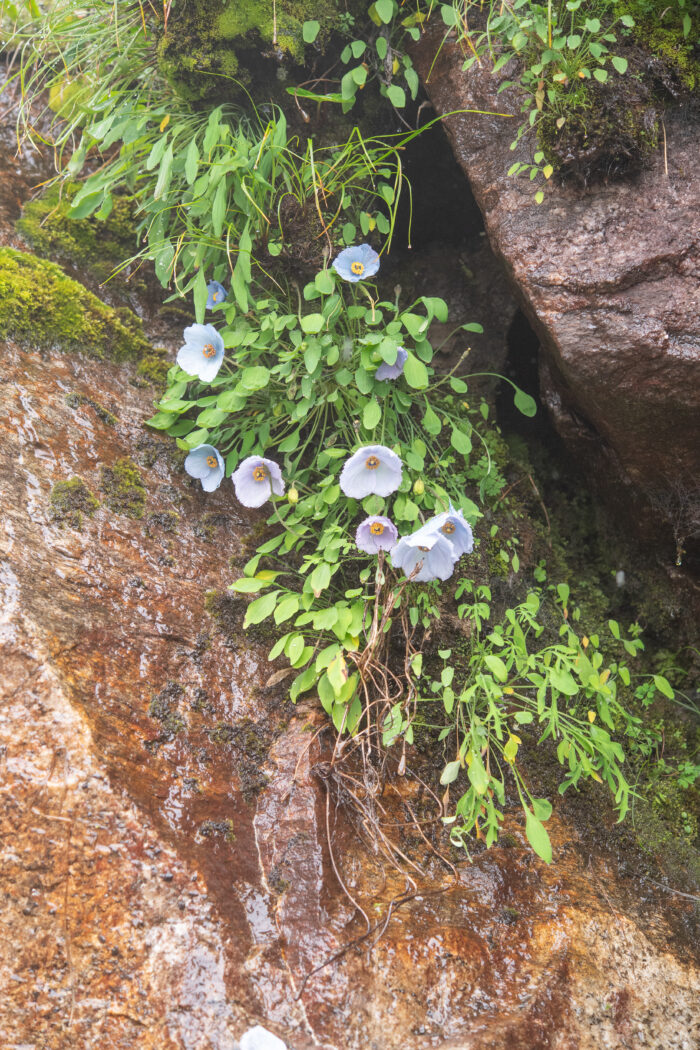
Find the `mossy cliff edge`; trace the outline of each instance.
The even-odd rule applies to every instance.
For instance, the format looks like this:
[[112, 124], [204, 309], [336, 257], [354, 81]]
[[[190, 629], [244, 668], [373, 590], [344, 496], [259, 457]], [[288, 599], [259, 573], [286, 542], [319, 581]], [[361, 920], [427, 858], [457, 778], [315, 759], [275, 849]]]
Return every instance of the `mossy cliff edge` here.
[[280, 0], [274, 5], [267, 0], [187, 0], [171, 8], [166, 28], [158, 46], [159, 70], [180, 95], [192, 99], [231, 97], [255, 84], [263, 84], [267, 94], [276, 78], [285, 79], [284, 65], [303, 65], [305, 54], [302, 26], [306, 20], [315, 19], [321, 24], [314, 46], [322, 48], [333, 30], [340, 27], [343, 17], [347, 18], [346, 7], [357, 7], [357, 3], [346, 5], [334, 0], [321, 5], [313, 0]]
[[0, 337], [14, 339], [21, 343], [42, 348], [58, 348], [65, 351], [79, 351], [93, 358], [117, 361], [138, 360], [151, 349], [143, 333], [140, 320], [127, 309], [116, 310], [104, 304], [55, 264], [9, 248], [0, 247]]

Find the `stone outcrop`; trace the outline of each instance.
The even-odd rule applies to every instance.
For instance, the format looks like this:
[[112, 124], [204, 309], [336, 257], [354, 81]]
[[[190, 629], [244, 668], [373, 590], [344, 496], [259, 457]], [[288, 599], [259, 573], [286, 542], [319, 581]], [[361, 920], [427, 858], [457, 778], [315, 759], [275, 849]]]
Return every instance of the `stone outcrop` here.
[[[514, 154], [509, 147], [520, 119], [519, 101], [511, 88], [497, 95], [499, 81], [513, 76], [509, 66], [493, 77], [486, 63], [463, 72], [463, 53], [449, 37], [442, 45], [443, 32], [430, 31], [415, 49], [415, 61], [437, 113], [442, 114], [456, 157], [468, 177], [494, 251], [502, 259], [519, 300], [541, 342], [541, 395], [561, 436], [622, 519], [644, 539], [660, 542], [667, 557], [675, 554], [673, 530], [674, 505], [692, 496], [700, 470], [700, 181], [697, 165], [699, 124], [682, 110], [669, 111], [665, 119], [666, 146], [637, 177], [582, 188], [549, 180], [542, 206], [535, 205], [533, 184], [527, 179], [506, 176], [513, 160], [527, 160], [535, 147], [529, 135]], [[656, 509], [649, 514], [650, 496]]]
[[297, 1050], [427, 1049], [436, 1045], [474, 1050], [623, 1047], [644, 1037], [646, 1046], [674, 1050], [691, 1046], [698, 973], [672, 951], [667, 917], [681, 919], [693, 902], [618, 881], [612, 859], [589, 855], [570, 826], [553, 824], [556, 864], [546, 869], [529, 850], [516, 814], [501, 846], [458, 865], [456, 878], [434, 858], [375, 944], [337, 882], [328, 848], [326, 820], [332, 832], [334, 861], [374, 922], [386, 919], [391, 900], [406, 893], [406, 881], [364, 847], [345, 811], [334, 806], [312, 769], [325, 748], [316, 707], [291, 707], [271, 678], [264, 647], [240, 634], [241, 608], [224, 594], [254, 519], [240, 517], [229, 483], [208, 497], [181, 471], [181, 453], [140, 426], [150, 409], [151, 389], [133, 386], [134, 367], [3, 346], [0, 391], [0, 577], [2, 620], [0, 627], [3, 849], [1, 857], [0, 1042], [60, 1049], [99, 1044], [102, 1050], [232, 1050], [244, 1029], [260, 1021]]

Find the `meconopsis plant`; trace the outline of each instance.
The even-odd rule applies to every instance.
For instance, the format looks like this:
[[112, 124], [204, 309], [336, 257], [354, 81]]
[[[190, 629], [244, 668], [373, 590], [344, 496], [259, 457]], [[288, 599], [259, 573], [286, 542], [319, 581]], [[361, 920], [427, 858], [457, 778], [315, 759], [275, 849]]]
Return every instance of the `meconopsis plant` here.
[[[443, 300], [422, 296], [406, 308], [384, 298], [372, 281], [379, 269], [380, 257], [366, 244], [345, 249], [305, 287], [294, 305], [266, 293], [247, 311], [217, 282], [209, 282], [207, 303], [218, 323], [189, 325], [151, 425], [172, 435], [186, 455], [183, 467], [208, 496], [230, 477], [236, 501], [253, 512], [268, 512], [260, 543], [230, 588], [245, 601], [244, 627], [272, 621], [278, 633], [268, 659], [285, 659], [295, 674], [288, 689], [292, 700], [314, 691], [338, 734], [332, 765], [338, 777], [348, 756], [359, 755], [369, 796], [390, 752], [397, 772], [406, 770], [415, 726], [424, 719], [425, 704], [441, 699], [445, 721], [440, 738], [455, 751], [442, 772], [446, 788], [463, 774], [470, 782], [447, 821], [453, 843], [464, 846], [466, 835], [483, 826], [487, 843], [495, 841], [503, 812], [506, 772], [514, 778], [526, 815], [528, 838], [542, 858], [549, 859], [545, 801], [533, 799], [516, 766], [520, 726], [535, 720], [558, 741], [557, 755], [575, 779], [591, 775], [607, 781], [624, 808], [628, 788], [620, 770], [621, 754], [602, 726], [557, 708], [557, 696], [584, 693], [609, 729], [620, 712], [610, 682], [587, 657], [564, 612], [566, 639], [552, 651], [529, 644], [545, 630], [535, 617], [541, 598], [534, 592], [499, 625], [490, 624], [490, 587], [470, 579], [468, 566], [482, 505], [505, 489], [505, 481], [493, 464], [494, 434], [488, 426], [489, 406], [469, 393], [468, 377], [434, 370], [431, 324], [448, 320]], [[452, 648], [435, 649], [435, 625], [450, 602], [470, 641], [461, 663], [451, 663]], [[438, 680], [429, 682], [422, 665], [437, 654], [445, 662]], [[515, 407], [532, 415], [532, 398], [515, 388]], [[516, 550], [506, 556], [514, 574], [519, 570]], [[479, 330], [479, 325], [462, 325], [461, 333]]]

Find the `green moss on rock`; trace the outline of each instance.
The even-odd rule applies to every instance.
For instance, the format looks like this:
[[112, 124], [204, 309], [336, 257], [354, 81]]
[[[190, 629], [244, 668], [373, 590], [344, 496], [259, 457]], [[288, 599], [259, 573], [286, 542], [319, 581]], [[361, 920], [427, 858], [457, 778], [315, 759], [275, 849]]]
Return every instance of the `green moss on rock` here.
[[164, 348], [152, 348], [149, 353], [144, 355], [140, 361], [137, 370], [137, 375], [147, 382], [155, 384], [157, 386], [164, 386], [169, 369], [172, 365], [172, 361], [169, 358], [169, 352]]
[[284, 62], [303, 63], [305, 48], [302, 32], [303, 22], [316, 19], [321, 27], [314, 46], [323, 46], [333, 29], [338, 27], [340, 16], [346, 6], [332, 0], [322, 6], [313, 0], [280, 0], [274, 5], [268, 0], [186, 0], [171, 8], [166, 32], [161, 38], [158, 49], [159, 70], [179, 93], [188, 98], [213, 98], [238, 94], [241, 84], [249, 86], [258, 81], [268, 94], [270, 85], [275, 82], [275, 68], [281, 70]]
[[53, 488], [50, 495], [50, 517], [61, 526], [66, 525], [78, 531], [82, 530], [83, 514], [91, 517], [100, 504], [98, 500], [80, 477], [74, 477], [70, 479], [58, 482]]
[[146, 489], [143, 483], [142, 477], [134, 461], [129, 457], [122, 457], [111, 467], [101, 467], [101, 489], [105, 495], [105, 503], [110, 510], [139, 520], [143, 517], [146, 501]]
[[0, 247], [0, 338], [12, 338], [21, 343], [41, 348], [56, 348], [65, 351], [78, 351], [94, 358], [118, 361], [138, 360], [150, 350], [139, 319], [127, 309], [116, 310], [106, 305], [81, 285], [66, 275], [58, 265], [6, 247]]
[[55, 184], [41, 197], [28, 203], [24, 208], [22, 216], [17, 223], [17, 228], [39, 254], [84, 267], [89, 266], [91, 274], [100, 281], [106, 280], [117, 266], [136, 252], [136, 242], [131, 202], [126, 198], [115, 196], [110, 216], [102, 220], [92, 216], [78, 220], [68, 216], [72, 199], [79, 188], [78, 184]]

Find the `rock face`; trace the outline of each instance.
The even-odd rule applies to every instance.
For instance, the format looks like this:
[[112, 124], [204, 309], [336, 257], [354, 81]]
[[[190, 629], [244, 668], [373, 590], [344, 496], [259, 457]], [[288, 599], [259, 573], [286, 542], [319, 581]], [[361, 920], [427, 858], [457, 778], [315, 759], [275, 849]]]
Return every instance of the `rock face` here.
[[[132, 367], [3, 346], [0, 391], [0, 491], [4, 522], [0, 537], [2, 797], [0, 1031], [1, 1045], [112, 1050], [231, 1050], [246, 1028], [261, 1022], [295, 1050], [425, 1050], [436, 1046], [465, 1050], [584, 1050], [633, 1045], [684, 1050], [695, 1044], [693, 1004], [699, 985], [697, 970], [673, 946], [668, 920], [681, 920], [693, 903], [616, 877], [613, 859], [588, 855], [575, 831], [560, 821], [552, 829], [557, 863], [546, 869], [527, 848], [520, 823], [512, 822], [505, 844], [458, 866], [456, 874], [429, 858], [415, 890], [364, 847], [345, 811], [337, 810], [311, 769], [325, 751], [316, 708], [290, 708], [282, 686], [265, 688], [270, 671], [260, 646], [241, 636], [239, 606], [219, 594], [204, 612], [205, 593], [231, 579], [230, 559], [241, 563], [251, 519], [240, 518], [229, 485], [208, 497], [182, 472], [178, 452], [141, 428], [152, 394], [129, 383]], [[386, 918], [393, 898], [409, 893], [375, 945], [337, 882], [328, 848], [327, 821], [342, 879], [375, 923]]]
[[[448, 39], [432, 64], [443, 34], [431, 32], [416, 46], [414, 58], [437, 113], [468, 109], [502, 113], [488, 117], [466, 112], [446, 117], [444, 124], [482, 212], [491, 245], [503, 261], [525, 312], [541, 341], [541, 393], [560, 434], [621, 516], [643, 537], [673, 547], [671, 506], [664, 522], [664, 506], [693, 493], [700, 468], [700, 178], [697, 171], [698, 123], [679, 110], [666, 116], [667, 148], [636, 178], [583, 189], [549, 180], [542, 206], [535, 205], [531, 181], [506, 177], [513, 159], [529, 159], [524, 145], [514, 153], [509, 148], [520, 118], [519, 103], [511, 91], [495, 93], [500, 80], [513, 75], [507, 69], [494, 77], [485, 65], [462, 72], [463, 53]], [[648, 514], [648, 496], [660, 503], [661, 513]]]

